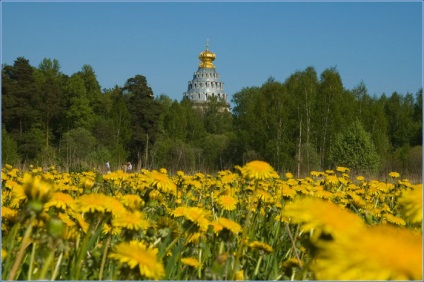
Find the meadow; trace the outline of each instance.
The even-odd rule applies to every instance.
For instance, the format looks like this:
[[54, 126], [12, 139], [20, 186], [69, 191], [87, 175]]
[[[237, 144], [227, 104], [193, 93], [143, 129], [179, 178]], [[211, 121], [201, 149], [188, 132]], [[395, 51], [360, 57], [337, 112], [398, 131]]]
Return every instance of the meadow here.
[[367, 179], [362, 176], [350, 176], [350, 168], [340, 167], [325, 171], [311, 171], [309, 177], [295, 178], [290, 172], [280, 176], [266, 161], [252, 161], [242, 167], [236, 166], [233, 171], [220, 171], [214, 175], [199, 173], [189, 175], [180, 170], [173, 176], [164, 169], [126, 173], [122, 171], [103, 173], [92, 171], [77, 173], [62, 173], [51, 167], [47, 169], [32, 167], [25, 172], [6, 164], [2, 169], [2, 280], [389, 280], [422, 280], [422, 183], [412, 183], [394, 171], [384, 180]]

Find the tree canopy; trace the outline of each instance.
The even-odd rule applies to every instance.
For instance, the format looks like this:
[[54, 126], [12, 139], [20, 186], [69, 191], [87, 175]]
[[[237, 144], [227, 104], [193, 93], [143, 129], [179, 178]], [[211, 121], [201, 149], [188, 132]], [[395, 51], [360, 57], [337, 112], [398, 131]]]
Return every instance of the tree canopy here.
[[344, 165], [358, 171], [373, 171], [385, 173], [391, 169], [413, 174], [421, 167], [422, 137], [422, 88], [415, 94], [394, 92], [390, 95], [370, 96], [363, 80], [352, 89], [346, 89], [336, 68], [331, 67], [318, 74], [312, 66], [292, 74], [282, 83], [271, 77], [259, 86], [242, 88], [232, 95], [232, 111], [223, 111], [224, 103], [215, 97], [211, 98], [203, 110], [197, 109], [189, 99], [173, 100], [165, 95], [155, 96], [145, 76], [139, 74], [127, 79], [124, 85], [102, 90], [92, 66], [83, 64], [81, 70], [69, 76], [61, 72], [61, 66], [56, 59], [43, 59], [36, 68], [25, 57], [18, 57], [12, 65], [2, 65], [2, 161], [13, 165], [35, 163], [42, 165], [54, 165], [68, 170], [97, 167], [102, 168], [105, 162], [109, 161], [112, 169], [120, 169], [125, 162], [130, 161], [138, 168], [158, 169], [164, 167], [173, 172], [178, 170], [211, 172], [233, 168], [255, 159], [267, 161], [277, 170], [295, 172], [300, 178], [313, 170], [333, 169], [337, 165]]

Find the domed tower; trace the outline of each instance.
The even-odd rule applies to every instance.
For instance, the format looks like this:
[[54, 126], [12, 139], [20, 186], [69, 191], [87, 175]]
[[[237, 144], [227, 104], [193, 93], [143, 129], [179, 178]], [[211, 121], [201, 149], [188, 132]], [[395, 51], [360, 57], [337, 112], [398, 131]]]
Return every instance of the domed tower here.
[[229, 104], [227, 101], [227, 95], [224, 91], [224, 83], [220, 81], [220, 75], [216, 72], [214, 64], [212, 63], [215, 59], [216, 55], [208, 49], [208, 44], [207, 42], [205, 51], [200, 53], [199, 58], [201, 62], [200, 63], [198, 69], [194, 74], [192, 80], [188, 82], [188, 91], [183, 93], [183, 98], [192, 100], [195, 107], [203, 107], [206, 103], [210, 97], [217, 97], [218, 100], [224, 101], [226, 105], [226, 109], [229, 110]]

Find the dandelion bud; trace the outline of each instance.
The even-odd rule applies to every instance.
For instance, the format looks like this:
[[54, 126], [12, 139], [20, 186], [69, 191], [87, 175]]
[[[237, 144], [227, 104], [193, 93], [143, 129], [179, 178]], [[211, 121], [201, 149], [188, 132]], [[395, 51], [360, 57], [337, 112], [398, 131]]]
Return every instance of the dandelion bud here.
[[90, 190], [94, 185], [94, 181], [91, 179], [87, 178], [87, 180], [86, 178], [83, 185], [85, 190]]
[[64, 229], [64, 225], [62, 220], [53, 218], [51, 218], [48, 223], [48, 228], [47, 226], [48, 232], [52, 237], [57, 237], [61, 235], [62, 235]]
[[25, 194], [29, 202], [29, 207], [34, 211], [38, 213], [42, 210], [43, 205], [48, 202], [51, 197], [52, 193], [52, 184], [46, 181], [38, 176], [34, 176], [34, 177], [30, 174], [26, 173], [24, 176], [23, 186]]

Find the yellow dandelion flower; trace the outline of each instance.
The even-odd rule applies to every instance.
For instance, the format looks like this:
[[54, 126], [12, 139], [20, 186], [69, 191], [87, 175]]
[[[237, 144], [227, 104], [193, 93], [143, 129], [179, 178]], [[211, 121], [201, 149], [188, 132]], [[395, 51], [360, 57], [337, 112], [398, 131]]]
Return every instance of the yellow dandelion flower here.
[[201, 189], [202, 187], [202, 183], [200, 181], [191, 179], [187, 181], [186, 182], [187, 187], [197, 189]]
[[397, 216], [390, 214], [383, 214], [383, 219], [384, 219], [388, 222], [393, 223], [397, 225], [404, 226], [406, 225], [406, 222], [401, 218]]
[[185, 258], [181, 258], [181, 262], [185, 265], [191, 266], [195, 268], [198, 268], [200, 264], [198, 260], [198, 259], [191, 257], [187, 257]]
[[288, 184], [286, 185], [293, 186], [297, 186], [299, 184], [297, 180], [293, 178], [290, 178], [286, 183]]
[[365, 181], [365, 180], [364, 176], [357, 176], [356, 179], [357, 181], [361, 181], [361, 182]]
[[113, 252], [109, 254], [109, 258], [117, 260], [122, 263], [127, 263], [131, 269], [135, 268], [137, 266], [139, 267], [140, 275], [148, 279], [160, 280], [164, 277], [165, 273], [164, 267], [162, 263], [158, 260], [157, 256], [158, 250], [153, 248], [148, 248], [145, 244], [136, 241], [132, 241], [128, 243], [126, 242], [116, 245]]
[[148, 173], [148, 184], [153, 187], [157, 188], [159, 190], [164, 193], [175, 195], [176, 195], [177, 189], [176, 184], [170, 179], [169, 179], [167, 175], [153, 170], [152, 172]]
[[397, 172], [390, 172], [389, 175], [391, 178], [399, 178], [400, 176], [401, 175]]
[[315, 198], [304, 198], [287, 204], [283, 213], [290, 218], [292, 223], [303, 223], [303, 230], [308, 231], [313, 229], [317, 230], [317, 236], [318, 238], [321, 232], [332, 235], [334, 237], [345, 237], [346, 234], [360, 232], [364, 225], [361, 218], [345, 209], [342, 208], [333, 203]]
[[238, 202], [239, 201], [235, 198], [229, 195], [222, 195], [224, 196], [220, 196], [217, 200], [218, 205], [223, 209], [226, 210], [231, 211], [236, 209]]
[[209, 221], [207, 217], [209, 217], [209, 213], [206, 211], [200, 208], [196, 207], [187, 207], [184, 214], [185, 219], [193, 223], [199, 227], [201, 231], [207, 231], [209, 225]]
[[417, 184], [419, 185], [415, 185], [411, 191], [405, 192], [403, 194], [399, 200], [399, 203], [402, 207], [402, 213], [405, 219], [413, 224], [418, 223], [422, 224], [423, 216], [423, 203], [422, 196], [423, 198], [422, 189], [422, 184]]
[[13, 187], [20, 186], [20, 184], [19, 184], [13, 180], [8, 179], [4, 184], [4, 187], [9, 190], [13, 190], [15, 188]]
[[75, 226], [70, 227], [66, 225], [61, 235], [62, 239], [66, 241], [73, 240], [73, 239], [77, 239], [80, 235], [80, 234], [78, 230]]
[[130, 230], [147, 230], [150, 226], [150, 225], [149, 221], [145, 219], [145, 215], [141, 212], [137, 211], [133, 212], [125, 212], [120, 214], [116, 217], [112, 219], [112, 225], [116, 227], [119, 227]]
[[241, 225], [234, 221], [230, 219], [222, 217], [218, 217], [217, 221], [223, 228], [228, 230], [235, 234], [239, 233], [242, 229]]
[[68, 213], [70, 217], [75, 219], [78, 224], [78, 225], [83, 231], [85, 234], [88, 231], [89, 225], [84, 219], [84, 218], [81, 213], [77, 213], [77, 212], [70, 211]]
[[201, 237], [201, 233], [197, 232], [193, 232], [195, 233], [190, 234], [188, 238], [187, 239], [188, 242], [191, 243], [195, 244], [199, 244], [200, 239]]
[[281, 189], [281, 192], [283, 196], [288, 198], [292, 199], [297, 195], [297, 191], [296, 190], [291, 188], [290, 186], [284, 185], [283, 185]]
[[255, 160], [257, 161], [252, 161], [248, 163], [242, 168], [242, 172], [243, 176], [247, 179], [251, 179], [264, 180], [270, 178], [278, 178], [278, 175], [274, 170], [271, 165], [270, 166], [267, 162], [261, 161]]
[[331, 175], [327, 175], [325, 179], [325, 182], [330, 185], [334, 186], [339, 184], [339, 180], [337, 176], [330, 174]]
[[217, 234], [221, 231], [223, 230], [223, 226], [217, 222], [215, 220], [214, 222], [210, 222], [210, 226], [212, 226], [213, 230], [213, 232]]
[[289, 172], [285, 173], [285, 175], [287, 179], [291, 179], [294, 178], [293, 174]]
[[53, 206], [63, 210], [65, 210], [71, 206], [74, 200], [69, 194], [67, 194], [60, 192], [55, 192], [54, 194], [53, 192], [51, 199], [45, 204], [44, 208], [47, 209], [48, 209]]
[[233, 183], [233, 182], [237, 180], [238, 176], [239, 175], [235, 174], [231, 173], [232, 174], [227, 174], [222, 176], [221, 179], [222, 183], [227, 184]]
[[128, 194], [121, 197], [120, 200], [124, 205], [125, 206], [132, 210], [136, 210], [143, 206], [144, 205], [144, 201], [140, 198], [140, 196], [133, 194]]
[[14, 221], [18, 213], [18, 211], [5, 206], [2, 206], [1, 208], [2, 220], [9, 220]]
[[270, 245], [263, 242], [258, 241], [254, 241], [250, 243], [248, 245], [250, 248], [265, 252], [266, 253], [271, 253], [273, 252], [273, 248]]
[[264, 190], [262, 189], [257, 189], [255, 192], [255, 197], [263, 202], [268, 203], [273, 203], [275, 201], [272, 195]]
[[59, 219], [63, 221], [66, 225], [67, 226], [71, 227], [76, 225], [76, 223], [72, 220], [68, 214], [69, 213], [58, 213], [58, 215]]
[[104, 213], [106, 210], [103, 204], [104, 204], [104, 197], [106, 197], [106, 195], [102, 194], [97, 194], [94, 193], [90, 194], [85, 194], [76, 199], [75, 204], [76, 210], [84, 213], [97, 212]]
[[361, 233], [356, 234], [346, 241], [339, 241], [321, 242], [316, 262], [312, 267], [318, 280], [414, 280], [422, 280], [422, 235], [411, 231], [385, 225], [381, 225], [367, 229], [363, 229]]
[[239, 269], [236, 273], [236, 275], [235, 280], [238, 281], [244, 281], [244, 271], [242, 268], [240, 271]]
[[173, 239], [177, 237], [180, 233], [179, 226], [176, 222], [175, 220], [166, 216], [162, 216], [161, 218], [160, 216], [156, 222], [156, 230], [157, 228], [159, 234], [163, 237], [170, 235]]
[[104, 224], [102, 227], [102, 233], [105, 234], [120, 235], [122, 231], [122, 229], [121, 227], [113, 226], [108, 224]]
[[7, 255], [7, 251], [2, 248], [2, 252], [1, 257], [3, 261], [5, 259]]
[[312, 171], [310, 172], [311, 176], [316, 177], [321, 177], [325, 175], [325, 174], [324, 172]]
[[322, 189], [318, 190], [314, 193], [314, 195], [315, 197], [323, 199], [333, 199], [336, 195], [326, 190], [320, 190]]
[[336, 166], [336, 171], [343, 173], [347, 173], [350, 172], [350, 169], [346, 167], [338, 166], [337, 168]]
[[85, 213], [96, 212], [104, 213], [105, 212], [110, 212], [115, 216], [126, 211], [123, 205], [120, 201], [113, 197], [105, 195], [101, 193], [93, 193], [89, 194], [85, 194], [81, 196], [75, 200], [75, 207], [77, 211]]
[[172, 211], [170, 212], [172, 216], [176, 217], [180, 217], [184, 216], [184, 215], [186, 211], [186, 207], [178, 207], [176, 208]]
[[346, 193], [351, 197], [351, 204], [357, 208], [364, 208], [366, 204], [362, 197], [358, 196], [355, 192], [352, 192], [350, 191]]
[[53, 186], [51, 182], [46, 180], [40, 176], [33, 176], [29, 173], [24, 173], [23, 186], [24, 192], [34, 211], [41, 211], [42, 207], [50, 198], [53, 191]]

